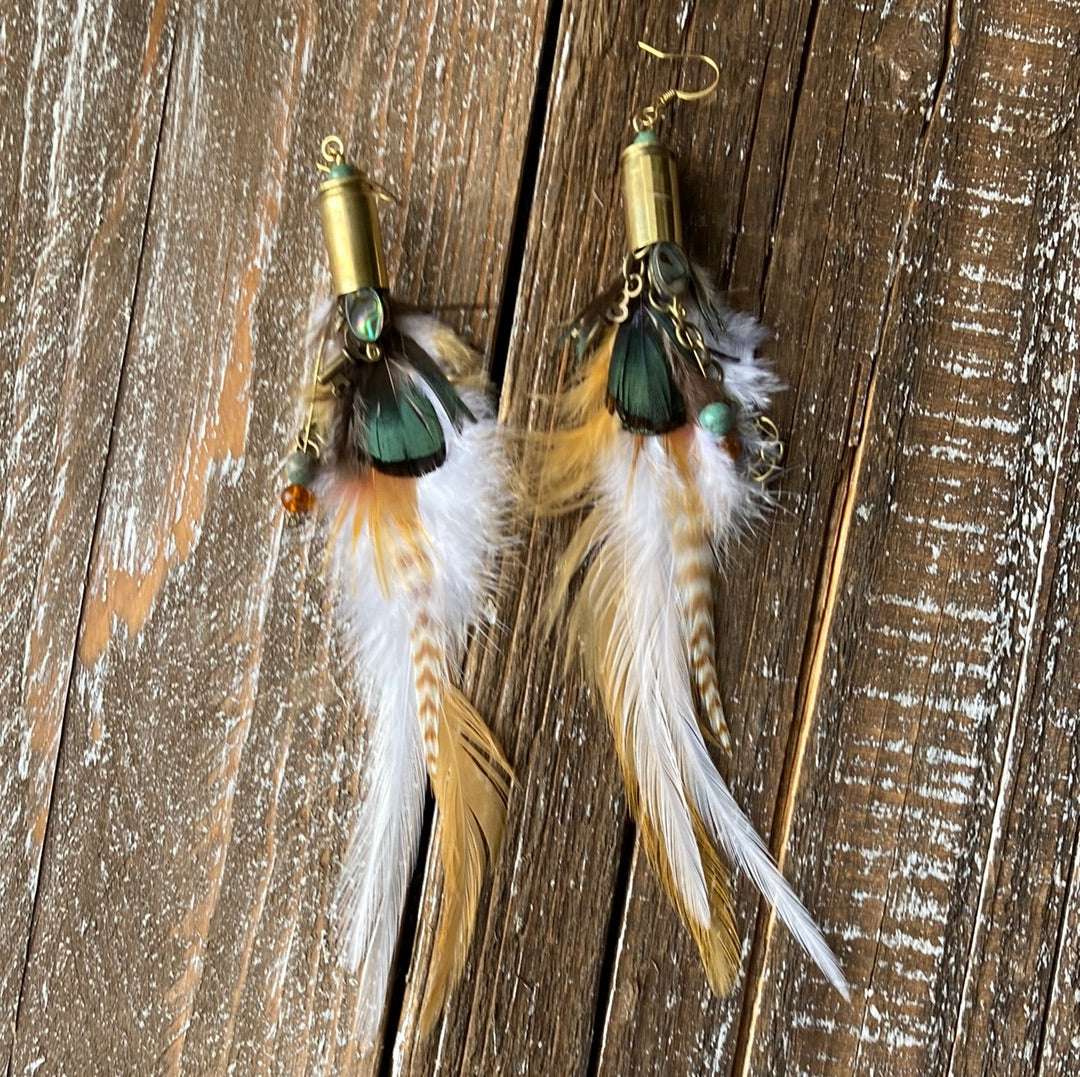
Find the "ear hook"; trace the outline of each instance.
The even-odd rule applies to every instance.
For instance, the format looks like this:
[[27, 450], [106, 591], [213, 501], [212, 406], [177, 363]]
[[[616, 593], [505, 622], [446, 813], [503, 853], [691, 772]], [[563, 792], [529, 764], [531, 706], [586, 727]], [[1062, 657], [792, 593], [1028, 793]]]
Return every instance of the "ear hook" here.
[[720, 70], [718, 64], [710, 57], [702, 53], [687, 52], [679, 53], [669, 53], [659, 50], [640, 39], [637, 44], [641, 50], [659, 59], [668, 60], [696, 60], [706, 64], [712, 69], [714, 77], [710, 83], [703, 89], [691, 91], [675, 88], [664, 91], [656, 101], [639, 112], [633, 119], [633, 127], [636, 132], [651, 130], [659, 117], [660, 111], [674, 100], [689, 101], [702, 100], [712, 95], [716, 90], [720, 79]]

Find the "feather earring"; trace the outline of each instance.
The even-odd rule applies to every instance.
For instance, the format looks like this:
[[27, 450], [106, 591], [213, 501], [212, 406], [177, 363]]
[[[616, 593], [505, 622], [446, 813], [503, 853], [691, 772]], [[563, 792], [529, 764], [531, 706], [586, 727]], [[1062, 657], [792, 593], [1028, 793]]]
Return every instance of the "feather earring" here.
[[445, 890], [420, 1020], [429, 1030], [463, 970], [474, 928], [482, 883], [503, 835], [512, 772], [498, 743], [453, 679], [469, 633], [495, 589], [491, 554], [504, 543], [511, 503], [508, 465], [477, 354], [431, 316], [390, 300], [373, 185], [345, 159], [342, 141], [333, 135], [323, 142], [319, 204], [335, 294], [317, 314], [315, 380], [302, 430], [285, 464], [284, 507], [294, 513], [318, 506], [329, 525], [328, 562], [337, 591], [336, 607], [355, 692], [364, 708], [368, 757], [362, 799], [351, 834], [336, 898], [341, 961], [359, 973], [359, 1032], [365, 1047], [373, 1044], [381, 1021], [405, 897], [420, 838], [427, 775], [435, 797]]
[[[789, 886], [711, 760], [707, 739], [730, 751], [714, 656], [713, 592], [718, 555], [770, 504], [764, 481], [777, 469], [782, 451], [776, 427], [763, 413], [779, 383], [755, 351], [767, 334], [753, 317], [730, 310], [684, 249], [674, 158], [653, 131], [661, 109], [672, 101], [703, 98], [715, 91], [720, 71], [713, 60], [693, 53], [717, 76], [705, 91], [669, 90], [634, 119], [635, 138], [621, 155], [621, 172], [629, 251], [614, 283], [577, 318], [571, 330], [584, 374], [558, 401], [558, 428], [547, 445], [539, 486], [539, 510], [550, 515], [587, 510], [558, 567], [547, 614], [553, 621], [576, 577], [581, 576], [568, 616], [570, 637], [578, 643], [586, 677], [603, 701], [644, 852], [696, 942], [711, 989], [726, 995], [738, 974], [740, 950], [724, 857], [746, 872], [838, 992], [849, 996], [843, 975], [822, 934]], [[664, 59], [677, 59], [639, 42], [641, 49]]]

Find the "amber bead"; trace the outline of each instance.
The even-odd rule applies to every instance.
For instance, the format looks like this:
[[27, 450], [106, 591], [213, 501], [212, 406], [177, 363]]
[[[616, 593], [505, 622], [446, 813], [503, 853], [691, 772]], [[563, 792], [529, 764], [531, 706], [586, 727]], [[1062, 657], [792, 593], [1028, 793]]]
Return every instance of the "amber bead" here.
[[297, 484], [291, 484], [284, 489], [281, 494], [281, 500], [284, 507], [290, 514], [302, 514], [311, 511], [314, 507], [316, 499], [314, 494], [308, 487]]
[[742, 446], [738, 437], [733, 434], [728, 434], [724, 439], [725, 448], [730, 457], [735, 460], [738, 460], [742, 454]]

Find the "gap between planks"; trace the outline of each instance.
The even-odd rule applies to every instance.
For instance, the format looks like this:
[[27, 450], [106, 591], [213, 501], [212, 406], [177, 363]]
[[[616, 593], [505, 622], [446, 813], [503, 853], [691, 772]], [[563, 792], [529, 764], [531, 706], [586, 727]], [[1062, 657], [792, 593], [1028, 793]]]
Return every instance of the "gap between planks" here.
[[[491, 341], [488, 374], [499, 408], [499, 418], [503, 419], [503, 392], [508, 352], [522, 286], [522, 268], [538, 183], [540, 157], [544, 140], [556, 54], [560, 36], [564, 0], [549, 0], [537, 65], [536, 78], [519, 178], [517, 202], [513, 213], [502, 292]], [[382, 1042], [375, 1071], [381, 1076], [393, 1074], [396, 1046], [406, 1015], [405, 986], [408, 969], [419, 934], [419, 924], [423, 885], [429, 859], [434, 850], [435, 814], [429, 790], [424, 828], [409, 890], [393, 973], [394, 977], [387, 1005]], [[466, 1040], [472, 1016], [471, 1009], [466, 1029]], [[481, 939], [474, 937], [474, 947]]]

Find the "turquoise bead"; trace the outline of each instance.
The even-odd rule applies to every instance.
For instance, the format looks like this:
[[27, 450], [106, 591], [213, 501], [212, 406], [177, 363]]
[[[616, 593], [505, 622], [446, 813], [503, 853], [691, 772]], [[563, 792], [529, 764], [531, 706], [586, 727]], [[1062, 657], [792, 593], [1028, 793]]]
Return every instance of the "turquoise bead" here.
[[291, 484], [304, 487], [309, 486], [314, 477], [316, 461], [313, 456], [297, 449], [287, 457], [284, 464], [283, 471], [287, 481]]
[[732, 407], [723, 401], [716, 401], [706, 406], [699, 412], [698, 419], [699, 423], [703, 428], [716, 437], [721, 437], [729, 433], [733, 425], [734, 417]]
[[350, 329], [356, 337], [362, 341], [371, 343], [377, 341], [383, 332], [385, 317], [384, 306], [377, 292], [369, 288], [363, 288], [345, 298], [344, 305], [346, 319]]

